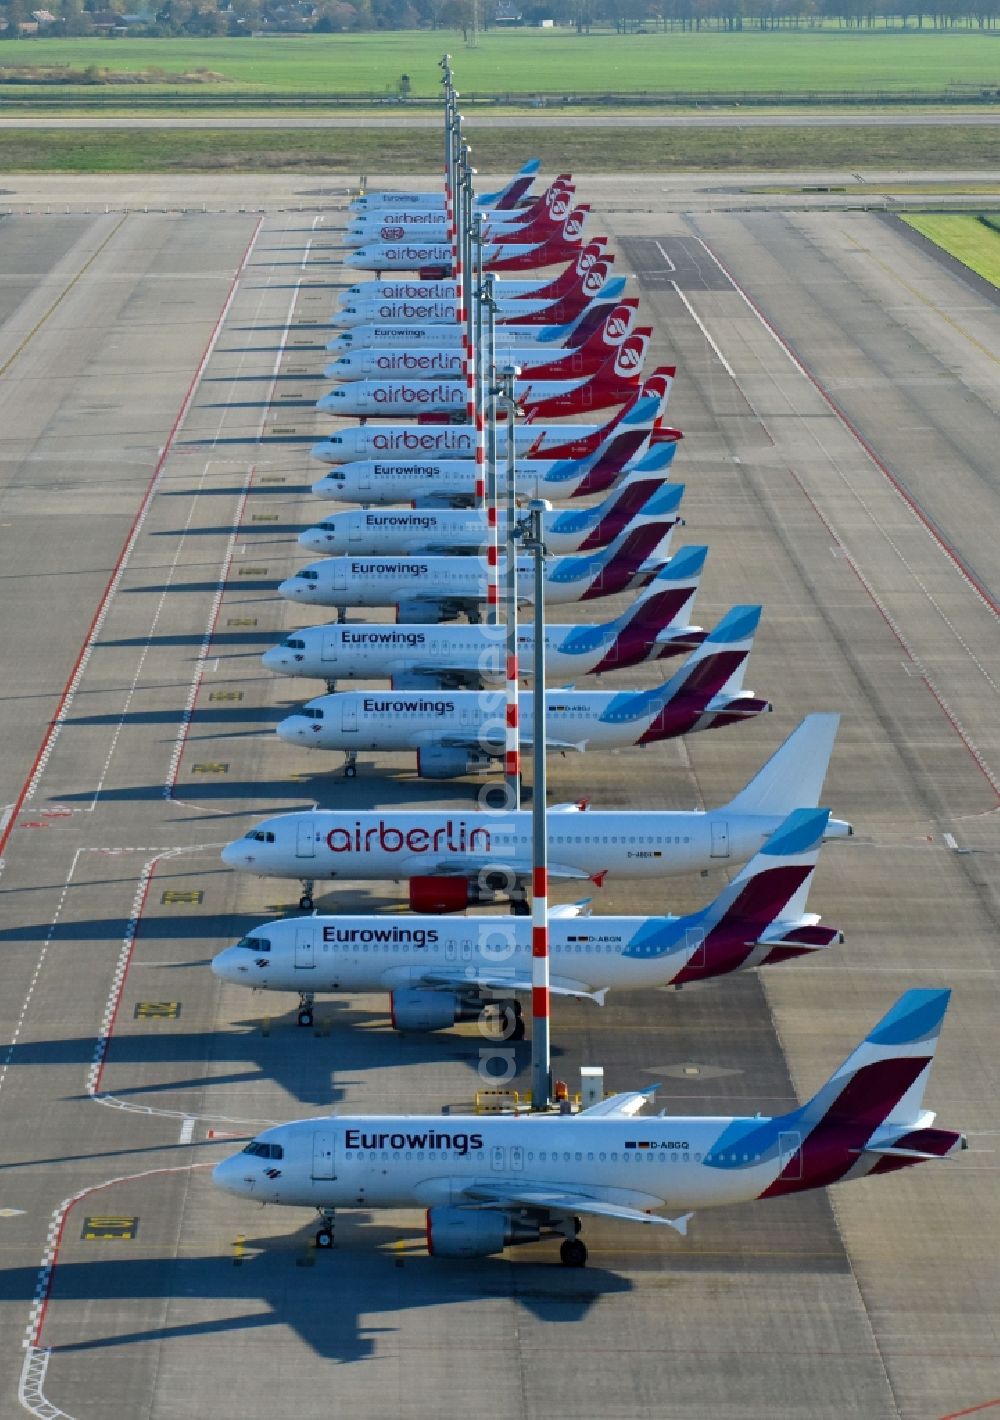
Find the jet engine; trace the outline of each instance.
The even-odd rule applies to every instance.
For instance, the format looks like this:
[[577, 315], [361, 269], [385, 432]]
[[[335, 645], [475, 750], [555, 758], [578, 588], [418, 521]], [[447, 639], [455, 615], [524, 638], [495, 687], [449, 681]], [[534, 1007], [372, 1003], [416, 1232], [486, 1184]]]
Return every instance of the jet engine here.
[[414, 600], [401, 600], [396, 607], [396, 618], [397, 624], [410, 623], [438, 623], [445, 620], [454, 619], [454, 615], [448, 615], [445, 607], [442, 603], [433, 601], [420, 601]]
[[477, 1019], [483, 1007], [478, 998], [463, 999], [458, 993], [415, 988], [393, 990], [390, 997], [391, 1022], [394, 1029], [401, 1031], [425, 1032], [449, 1028], [459, 1021]]
[[428, 746], [417, 751], [417, 772], [419, 777], [427, 779], [443, 780], [481, 772], [489, 768], [491, 761], [488, 755], [459, 749], [437, 746]]
[[476, 1210], [451, 1207], [433, 1207], [426, 1212], [426, 1232], [428, 1251], [432, 1256], [460, 1258], [482, 1257], [501, 1252], [506, 1245], [537, 1241], [539, 1237], [539, 1225], [509, 1217], [499, 1210]]

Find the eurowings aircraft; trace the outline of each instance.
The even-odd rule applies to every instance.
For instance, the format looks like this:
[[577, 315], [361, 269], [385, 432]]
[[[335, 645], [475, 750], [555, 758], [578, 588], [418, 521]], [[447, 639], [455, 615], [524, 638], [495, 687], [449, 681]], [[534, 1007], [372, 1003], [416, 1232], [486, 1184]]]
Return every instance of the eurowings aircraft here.
[[[510, 917], [385, 916], [313, 916], [268, 921], [214, 957], [211, 970], [223, 980], [252, 989], [298, 993], [298, 1025], [311, 1027], [316, 994], [389, 990], [392, 1027], [409, 1032], [438, 1030], [481, 1017], [489, 1006], [497, 1013], [505, 1038], [517, 1040], [525, 1035], [518, 996], [531, 994], [531, 927], [527, 919]], [[608, 989], [645, 990], [682, 985], [809, 955], [843, 941], [842, 933], [805, 909], [829, 814], [825, 808], [793, 811], [753, 858], [707, 907], [685, 915], [590, 917], [587, 902], [550, 908], [550, 990], [554, 995], [590, 999], [602, 1005]]]
[[[505, 364], [512, 360], [512, 347], [525, 348], [532, 354], [579, 348], [613, 311], [618, 304], [634, 309], [639, 305], [636, 298], [617, 300], [604, 296], [589, 302], [574, 319], [557, 324], [528, 325], [497, 323], [494, 332], [496, 350], [501, 351]], [[337, 354], [380, 351], [386, 348], [405, 349], [426, 346], [454, 348], [463, 344], [467, 328], [456, 320], [433, 322], [404, 321], [393, 324], [369, 324], [340, 330], [326, 345], [327, 351]]]
[[788, 1195], [951, 1157], [968, 1146], [963, 1134], [934, 1127], [935, 1115], [922, 1104], [950, 994], [946, 988], [907, 991], [810, 1100], [779, 1116], [718, 1117], [661, 1114], [644, 1120], [634, 1118], [659, 1087], [611, 1096], [575, 1115], [527, 1116], [328, 1116], [271, 1127], [213, 1170], [215, 1185], [243, 1199], [315, 1209], [322, 1215], [316, 1246], [332, 1247], [335, 1208], [425, 1208], [428, 1252], [441, 1257], [484, 1257], [543, 1236], [560, 1238], [560, 1260], [566, 1266], [583, 1267], [588, 1255], [580, 1234], [582, 1216], [673, 1228], [684, 1236], [694, 1211]]
[[[503, 350], [503, 360], [520, 368], [522, 380], [531, 381], [577, 377], [595, 373], [633, 331], [638, 301], [595, 302], [583, 314], [589, 328], [581, 342], [562, 348], [550, 343], [512, 345]], [[463, 346], [453, 341], [438, 345], [431, 334], [426, 345], [392, 342], [377, 348], [354, 350], [341, 354], [324, 368], [325, 377], [340, 381], [382, 378], [434, 378], [445, 376], [465, 380], [467, 359]], [[592, 323], [590, 319], [596, 306], [602, 309], [604, 317]], [[521, 327], [506, 327], [504, 333], [517, 333]], [[644, 327], [643, 334], [652, 335], [651, 327]], [[434, 327], [422, 327], [433, 333]]]
[[[417, 240], [450, 245], [451, 227], [446, 213], [441, 209], [409, 207], [402, 203], [398, 208], [387, 208], [375, 213], [356, 213], [349, 218], [346, 228], [339, 233], [342, 246], [350, 248], [373, 244]], [[560, 228], [574, 201], [575, 186], [569, 178], [559, 177], [541, 194], [526, 205], [514, 209], [482, 213], [482, 234], [484, 242], [507, 240], [523, 241], [543, 237]]]
[[[334, 557], [315, 562], [278, 584], [279, 594], [300, 603], [341, 608], [396, 606], [398, 622], [452, 619], [464, 614], [471, 622], [479, 619], [487, 593], [487, 570], [483, 559], [461, 555], [453, 557]], [[675, 522], [649, 523], [627, 532], [600, 552], [550, 559], [546, 565], [545, 593], [547, 606], [605, 597], [645, 585], [667, 564], [669, 543]], [[533, 558], [518, 558], [519, 600], [529, 605], [533, 595]], [[500, 557], [500, 578], [505, 574], [506, 558]]]
[[[293, 632], [261, 657], [264, 667], [279, 674], [323, 679], [331, 692], [339, 680], [389, 680], [395, 689], [446, 687], [479, 689], [504, 683], [507, 629], [501, 624], [364, 624], [352, 622], [307, 628]], [[703, 629], [683, 622], [696, 593], [707, 553], [706, 547], [691, 546], [679, 550], [624, 614], [606, 623], [565, 625], [546, 623], [546, 671], [553, 680], [619, 669], [688, 653], [706, 637]], [[531, 677], [534, 628], [522, 622], [518, 627], [519, 667], [522, 677]]]
[[[445, 197], [443, 191], [439, 188], [432, 191], [412, 192], [405, 190], [385, 190], [368, 192], [351, 200], [350, 211], [363, 212], [385, 207], [394, 207], [403, 202], [424, 207], [445, 208]], [[540, 159], [532, 159], [525, 163], [504, 187], [492, 193], [479, 195], [474, 199], [476, 208], [507, 210], [514, 209], [531, 187], [540, 167]]]
[[[299, 907], [311, 911], [315, 880], [392, 880], [409, 882], [410, 907], [423, 912], [460, 911], [471, 905], [510, 898], [516, 910], [524, 908], [524, 885], [531, 877], [531, 813], [523, 811], [507, 813], [386, 809], [359, 813], [320, 811], [293, 812], [264, 819], [222, 850], [222, 861], [231, 868], [260, 876], [299, 879], [304, 887]], [[590, 881], [600, 886], [608, 874], [625, 878], [658, 878], [747, 862], [796, 807], [817, 807], [839, 719], [835, 714], [809, 715], [740, 793], [719, 809], [708, 811], [593, 811], [577, 804], [548, 809], [548, 869], [551, 880]], [[825, 837], [847, 837], [853, 832], [848, 822], [830, 819]]]
[[[649, 690], [579, 690], [573, 687], [546, 690], [545, 738], [550, 751], [618, 750], [642, 746], [700, 731], [741, 724], [772, 707], [743, 688], [744, 675], [761, 612], [759, 605], [734, 607], [669, 680]], [[355, 776], [357, 755], [364, 749], [384, 752], [415, 751], [418, 777], [444, 781], [503, 765], [506, 740], [506, 698], [503, 690], [407, 691], [340, 691], [313, 699], [281, 720], [275, 729], [280, 738], [300, 748], [343, 751], [347, 778]], [[522, 747], [533, 743], [535, 731], [531, 692], [519, 693], [519, 737]]]
[[[462, 510], [436, 508], [370, 508], [336, 513], [299, 534], [298, 544], [306, 550], [331, 556], [350, 553], [426, 555], [484, 551], [488, 537], [487, 514], [481, 507]], [[641, 469], [628, 475], [602, 503], [572, 510], [548, 509], [543, 515], [546, 552], [552, 555], [605, 548], [639, 519], [681, 522], [678, 511], [684, 491], [683, 484], [666, 483], [659, 472], [644, 473]], [[507, 512], [501, 507], [497, 522], [501, 546], [507, 539]]]

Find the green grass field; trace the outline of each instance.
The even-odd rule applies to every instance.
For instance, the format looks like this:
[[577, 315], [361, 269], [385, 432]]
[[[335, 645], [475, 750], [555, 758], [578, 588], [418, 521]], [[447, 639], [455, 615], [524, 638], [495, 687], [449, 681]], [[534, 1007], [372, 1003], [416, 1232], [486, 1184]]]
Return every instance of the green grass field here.
[[909, 217], [904, 220], [923, 235], [994, 285], [1000, 288], [1000, 234], [991, 221], [985, 221], [975, 215], [935, 214]]
[[[569, 169], [577, 173], [666, 172], [692, 170], [796, 171], [871, 168], [995, 169], [998, 130], [983, 126], [928, 128], [889, 127], [748, 129], [736, 132], [685, 128], [665, 135], [650, 128], [582, 129], [528, 127], [482, 131], [476, 135], [476, 160], [482, 173], [506, 173], [526, 154], [541, 157], [543, 173]], [[356, 129], [180, 130], [132, 130], [54, 129], [0, 130], [0, 165], [8, 172], [124, 173], [129, 172], [296, 171], [357, 175], [366, 171], [375, 183], [380, 175], [434, 173], [438, 166], [438, 139], [433, 129], [372, 131], [361, 124]]]
[[[819, 32], [616, 35], [531, 31], [485, 34], [477, 50], [465, 50], [460, 35], [444, 31], [252, 39], [44, 40], [0, 41], [0, 65], [97, 67], [135, 72], [157, 67], [175, 73], [202, 67], [223, 74], [227, 82], [190, 89], [192, 100], [202, 104], [231, 90], [267, 93], [349, 94], [389, 91], [404, 71], [411, 76], [415, 96], [434, 96], [439, 92], [437, 60], [444, 50], [452, 49], [457, 85], [465, 93], [680, 92], [713, 94], [895, 91], [939, 94], [953, 86], [996, 86], [1000, 75], [998, 40], [978, 33], [878, 32], [859, 34], [829, 30]], [[0, 85], [0, 107], [26, 92], [21, 86]], [[34, 102], [61, 91], [35, 85], [30, 91]], [[72, 92], [92, 96], [109, 91], [87, 85]]]

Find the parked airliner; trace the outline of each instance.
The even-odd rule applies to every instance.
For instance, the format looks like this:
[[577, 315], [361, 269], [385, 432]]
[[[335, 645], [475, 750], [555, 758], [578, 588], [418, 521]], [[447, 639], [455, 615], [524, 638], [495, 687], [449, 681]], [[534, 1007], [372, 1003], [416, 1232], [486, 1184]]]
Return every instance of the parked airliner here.
[[[350, 203], [350, 210], [357, 212], [397, 206], [402, 202], [422, 207], [445, 208], [445, 199], [443, 189], [439, 188], [433, 191], [384, 190], [372, 192], [353, 198]], [[531, 187], [540, 167], [540, 159], [532, 159], [525, 163], [503, 188], [491, 193], [474, 197], [475, 209], [492, 209], [507, 210], [514, 209]]]
[[[311, 910], [313, 883], [327, 879], [409, 881], [410, 907], [421, 912], [459, 911], [477, 902], [494, 902], [506, 894], [523, 907], [524, 884], [531, 876], [531, 813], [439, 812], [388, 809], [358, 813], [323, 811], [292, 812], [262, 820], [222, 850], [222, 859], [230, 868], [260, 876], [298, 879], [305, 885], [299, 906]], [[591, 881], [600, 886], [609, 872], [616, 877], [663, 877], [747, 862], [795, 807], [817, 807], [839, 719], [838, 715], [809, 715], [741, 792], [719, 809], [708, 811], [594, 811], [577, 804], [548, 809], [549, 876], [554, 880]], [[831, 819], [826, 836], [847, 837], [853, 831], [848, 823]]]
[[[498, 1011], [507, 1038], [522, 1039], [524, 1032], [518, 996], [531, 993], [531, 929], [524, 918], [488, 916], [310, 916], [266, 922], [214, 957], [211, 970], [223, 980], [252, 989], [298, 993], [298, 1025], [310, 1027], [317, 993], [390, 991], [391, 1024], [400, 1031], [431, 1031], [479, 1018], [490, 1002]], [[554, 995], [591, 999], [603, 1005], [606, 991], [676, 987], [730, 973], [789, 961], [843, 941], [842, 933], [805, 909], [829, 814], [827, 809], [794, 810], [754, 857], [706, 908], [684, 915], [590, 917], [587, 902], [550, 908], [550, 989]]]
[[[339, 608], [396, 606], [397, 622], [447, 620], [464, 615], [471, 621], [479, 620], [488, 592], [485, 559], [461, 555], [450, 557], [331, 557], [311, 564], [279, 584], [278, 594], [301, 603]], [[597, 552], [549, 559], [546, 564], [545, 593], [547, 606], [590, 600], [645, 586], [666, 564], [675, 521], [669, 520], [630, 528], [610, 546]], [[533, 558], [518, 558], [519, 600], [530, 605], [533, 594]], [[506, 558], [500, 557], [500, 577], [505, 576]]]
[[949, 989], [908, 990], [809, 1101], [779, 1116], [712, 1117], [665, 1114], [638, 1121], [634, 1118], [659, 1087], [612, 1096], [573, 1115], [503, 1116], [326, 1116], [268, 1128], [213, 1171], [215, 1185], [243, 1199], [319, 1210], [322, 1220], [316, 1245], [332, 1247], [335, 1208], [425, 1208], [428, 1252], [441, 1257], [483, 1257], [544, 1236], [560, 1237], [560, 1262], [573, 1268], [586, 1265], [588, 1250], [579, 1236], [581, 1215], [670, 1228], [685, 1236], [690, 1218], [699, 1209], [775, 1198], [953, 1156], [968, 1146], [965, 1135], [938, 1127], [922, 1103], [950, 994]]
[[[648, 690], [579, 690], [575, 688], [547, 689], [545, 735], [550, 751], [619, 750], [745, 722], [772, 707], [743, 688], [744, 675], [761, 612], [760, 606], [739, 606], [730, 611], [667, 682]], [[275, 729], [280, 738], [300, 748], [343, 751], [347, 777], [355, 776], [357, 755], [364, 749], [384, 752], [415, 751], [417, 776], [440, 781], [478, 773], [503, 763], [506, 739], [505, 691], [346, 691], [317, 697], [281, 720]], [[522, 747], [534, 743], [534, 719], [531, 693], [520, 692], [519, 736]]]
[[[349, 553], [427, 555], [482, 551], [486, 547], [488, 532], [486, 511], [480, 508], [456, 509], [426, 507], [354, 510], [336, 513], [300, 533], [298, 543], [305, 549], [330, 556]], [[602, 503], [571, 510], [547, 509], [543, 516], [545, 545], [548, 555], [594, 550], [607, 546], [628, 528], [644, 521], [681, 522], [678, 511], [685, 485], [666, 483], [658, 472], [644, 473], [641, 469], [625, 477]], [[500, 543], [506, 542], [507, 510], [501, 507], [497, 521]]]
[[[505, 672], [506, 630], [503, 624], [367, 624], [351, 622], [295, 630], [261, 657], [264, 667], [280, 674], [323, 679], [331, 692], [339, 680], [389, 680], [395, 689], [445, 687], [479, 689], [502, 683]], [[705, 631], [684, 621], [696, 594], [707, 553], [706, 547], [692, 546], [680, 549], [623, 614], [603, 624], [545, 624], [547, 676], [564, 681], [688, 653], [705, 638]], [[531, 674], [534, 637], [531, 623], [518, 626], [519, 667], [523, 677]]]

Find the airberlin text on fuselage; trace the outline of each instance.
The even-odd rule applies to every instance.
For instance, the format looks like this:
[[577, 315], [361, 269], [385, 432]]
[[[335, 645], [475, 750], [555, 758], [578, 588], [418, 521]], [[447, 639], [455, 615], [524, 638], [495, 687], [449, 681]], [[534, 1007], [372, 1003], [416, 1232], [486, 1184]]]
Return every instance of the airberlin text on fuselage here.
[[372, 307], [372, 314], [377, 320], [398, 321], [434, 321], [454, 318], [456, 307], [455, 300], [439, 299], [417, 303], [409, 301], [385, 301]]
[[457, 381], [448, 381], [413, 385], [377, 386], [370, 391], [373, 403], [384, 405], [427, 403], [452, 403], [465, 406], [466, 394], [464, 386]]
[[467, 828], [466, 824], [448, 819], [445, 824], [433, 830], [420, 827], [414, 827], [404, 831], [381, 820], [375, 825], [364, 827], [358, 822], [351, 828], [334, 828], [327, 833], [325, 842], [332, 853], [370, 853], [376, 848], [387, 853], [397, 853], [406, 850], [413, 853], [446, 852], [457, 854], [478, 851], [489, 853], [491, 846], [491, 836], [488, 829], [480, 827]]
[[437, 432], [417, 433], [408, 431], [374, 432], [368, 435], [372, 449], [380, 452], [413, 451], [436, 453], [467, 451], [475, 448], [475, 433], [462, 430], [445, 430]]

